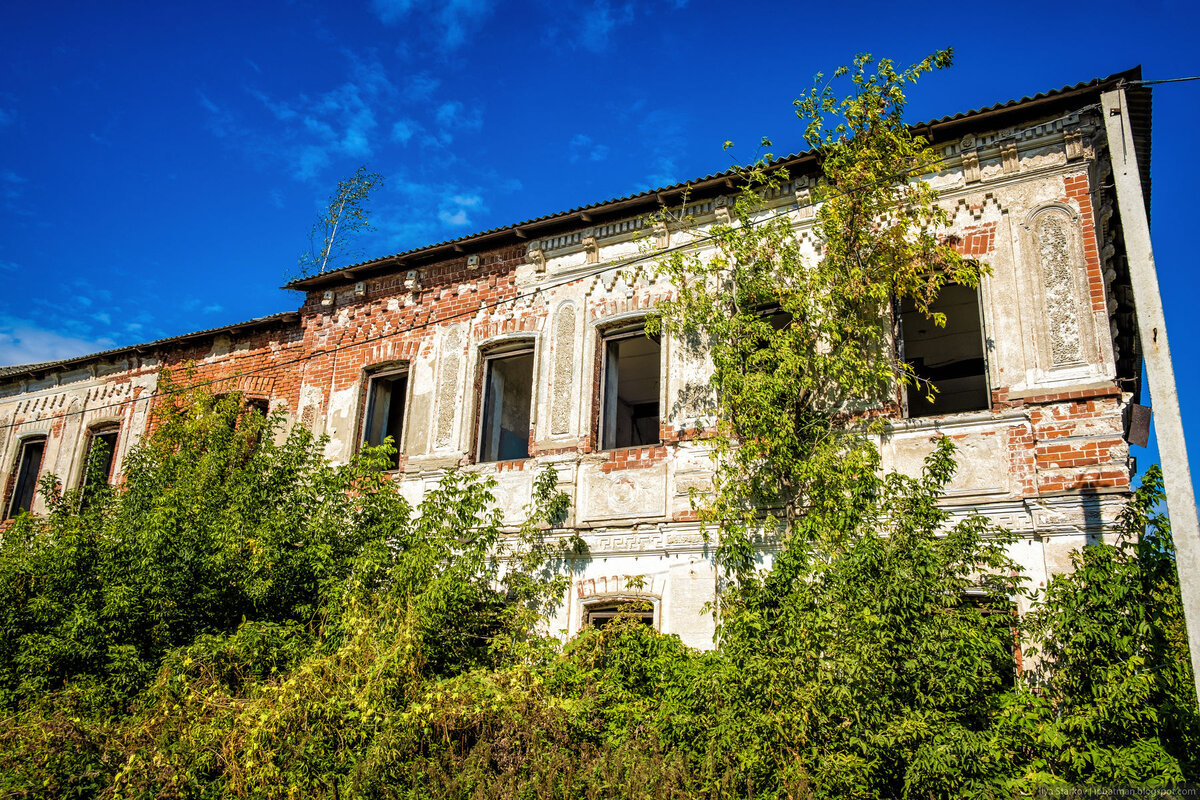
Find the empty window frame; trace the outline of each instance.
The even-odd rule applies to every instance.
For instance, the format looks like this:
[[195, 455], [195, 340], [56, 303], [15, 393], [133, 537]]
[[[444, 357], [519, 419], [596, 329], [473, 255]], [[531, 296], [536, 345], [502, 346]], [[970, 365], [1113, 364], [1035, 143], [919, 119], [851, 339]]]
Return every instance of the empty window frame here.
[[363, 433], [363, 445], [378, 446], [387, 438], [391, 436], [395, 450], [391, 456], [390, 469], [398, 469], [408, 385], [408, 374], [407, 369], [369, 376], [367, 388], [367, 397]]
[[478, 445], [478, 462], [527, 459], [529, 455], [530, 424], [533, 395], [534, 354], [532, 347], [484, 356], [482, 377], [483, 389]]
[[651, 628], [655, 627], [655, 611], [653, 602], [646, 600], [619, 600], [619, 601], [596, 603], [585, 606], [583, 614], [583, 626], [600, 628], [617, 618], [631, 618]]
[[[906, 299], [901, 306], [901, 332], [903, 344], [903, 357], [913, 368], [920, 381], [907, 388], [907, 412], [909, 417], [918, 417], [988, 409], [990, 405], [979, 302], [976, 290], [956, 284], [947, 284], [942, 289], [929, 311], [946, 315], [946, 326], [940, 327], [915, 308], [911, 299]], [[926, 380], [937, 389], [932, 403], [926, 398], [930, 391]]]
[[13, 484], [13, 491], [7, 511], [6, 518], [12, 518], [24, 511], [30, 511], [36, 493], [38, 477], [46, 444], [46, 436], [28, 437], [21, 442], [14, 467]]
[[972, 592], [962, 595], [964, 605], [972, 606], [979, 611], [990, 633], [994, 635], [998, 647], [988, 666], [1001, 685], [1007, 688], [1013, 687], [1022, 669], [1023, 656], [1020, 639], [1020, 617], [1016, 604], [1010, 600], [994, 598]]
[[248, 413], [258, 412], [261, 416], [265, 418], [269, 417], [269, 401], [265, 398], [244, 398], [243, 405]]
[[640, 323], [636, 328], [605, 334], [602, 340], [603, 359], [601, 385], [600, 443], [604, 450], [659, 443], [661, 346], [658, 337], [647, 337]]
[[[81, 482], [81, 487], [86, 488], [91, 480], [98, 479], [106, 483], [111, 483], [114, 460], [118, 439], [119, 430], [118, 426], [106, 426], [93, 429], [89, 435], [86, 449]], [[90, 468], [94, 457], [99, 458], [94, 477]]]

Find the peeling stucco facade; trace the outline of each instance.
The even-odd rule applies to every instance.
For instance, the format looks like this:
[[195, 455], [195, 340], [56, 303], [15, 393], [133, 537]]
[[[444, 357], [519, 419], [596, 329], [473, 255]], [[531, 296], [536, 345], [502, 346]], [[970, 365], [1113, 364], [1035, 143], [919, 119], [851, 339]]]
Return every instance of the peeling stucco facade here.
[[[706, 227], [727, 219], [732, 186], [718, 177], [695, 182], [686, 195], [690, 228], [653, 227], [646, 212], [684, 196], [682, 186], [602, 204], [298, 281], [306, 299], [297, 312], [69, 362], [0, 370], [0, 457], [6, 480], [4, 508], [8, 508], [21, 440], [47, 437], [41, 473], [52, 472], [69, 486], [78, 482], [89, 429], [100, 423], [120, 423], [116, 467], [146, 427], [160, 368], [194, 363], [195, 376], [267, 401], [289, 421], [329, 437], [326, 455], [338, 463], [352, 457], [362, 442], [369, 378], [386, 370], [407, 371], [401, 456], [395, 478], [405, 496], [415, 502], [451, 468], [492, 475], [506, 522], [519, 523], [537, 471], [552, 464], [573, 505], [567, 525], [586, 540], [591, 554], [575, 563], [573, 586], [551, 628], [577, 632], [589, 604], [636, 597], [653, 603], [656, 626], [699, 648], [712, 646], [713, 620], [704, 610], [716, 591], [713, 545], [702, 533], [689, 498], [712, 478], [708, 452], [693, 432], [704, 423], [709, 365], [680, 342], [665, 338], [660, 349], [659, 443], [605, 450], [599, 446], [603, 336], [615, 326], [641, 319], [672, 290], [653, 270], [653, 254], [669, 247], [700, 247]], [[1070, 551], [1109, 532], [1129, 492], [1132, 467], [1123, 424], [1129, 404], [1138, 400], [1140, 365], [1118, 219], [1114, 216], [1102, 126], [1090, 89], [1075, 88], [925, 126], [941, 165], [932, 177], [962, 251], [991, 267], [978, 295], [989, 398], [984, 409], [949, 415], [896, 419], [879, 442], [886, 466], [914, 473], [938, 436], [953, 437], [961, 465], [944, 501], [954, 515], [985, 514], [1020, 535], [1011, 551], [1036, 587], [1069, 566]], [[477, 463], [484, 358], [513, 342], [532, 347], [534, 368], [528, 459]], [[814, 258], [811, 158], [794, 157], [790, 181], [768, 196], [765, 213], [785, 214]]]

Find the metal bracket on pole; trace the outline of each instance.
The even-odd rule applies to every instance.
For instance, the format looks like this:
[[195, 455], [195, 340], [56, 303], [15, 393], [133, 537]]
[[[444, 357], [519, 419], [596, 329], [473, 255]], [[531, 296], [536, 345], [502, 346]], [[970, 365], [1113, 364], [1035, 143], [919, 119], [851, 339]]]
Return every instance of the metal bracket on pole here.
[[1200, 530], [1164, 316], [1151, 243], [1125, 88], [1119, 87], [1102, 93], [1101, 100], [1114, 180], [1150, 393], [1155, 412], [1157, 437], [1185, 616], [1190, 652], [1197, 688], [1200, 696]]

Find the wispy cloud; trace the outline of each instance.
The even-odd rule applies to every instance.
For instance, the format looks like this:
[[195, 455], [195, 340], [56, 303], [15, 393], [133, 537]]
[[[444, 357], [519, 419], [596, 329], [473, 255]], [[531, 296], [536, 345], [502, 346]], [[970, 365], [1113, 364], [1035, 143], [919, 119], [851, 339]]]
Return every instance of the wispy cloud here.
[[596, 162], [605, 160], [609, 153], [609, 146], [596, 143], [590, 136], [580, 133], [571, 138], [569, 145], [569, 161], [574, 163], [584, 160]]
[[676, 183], [682, 178], [676, 155], [686, 149], [684, 125], [677, 115], [665, 109], [656, 109], [648, 112], [643, 112], [638, 123], [639, 140], [652, 143], [649, 159], [651, 170], [646, 177], [646, 182], [641, 188], [646, 190]]
[[222, 305], [214, 303], [215, 304], [210, 304], [203, 307], [202, 312], [207, 314], [218, 313], [222, 312], [224, 310]]
[[478, 195], [472, 194], [468, 195], [456, 194], [443, 199], [438, 215], [439, 219], [446, 224], [455, 227], [463, 227], [471, 224], [469, 212], [479, 207], [483, 201]]
[[441, 80], [427, 73], [421, 72], [408, 76], [402, 91], [406, 99], [413, 101], [422, 101], [430, 99], [440, 86]]
[[463, 133], [477, 132], [483, 127], [482, 109], [477, 105], [467, 105], [457, 100], [451, 100], [440, 103], [433, 111], [433, 130], [420, 138], [423, 145], [438, 148], [445, 148], [452, 144], [456, 136]]
[[109, 337], [83, 338], [47, 329], [27, 319], [4, 315], [0, 319], [0, 364], [8, 365], [29, 364], [70, 358], [111, 348], [115, 344]]
[[0, 128], [4, 127], [13, 123], [16, 118], [16, 112], [11, 109], [0, 107]]
[[22, 204], [18, 202], [24, 193], [25, 185], [29, 180], [8, 169], [0, 170], [0, 205], [6, 212], [18, 214], [24, 216], [29, 216], [32, 212]]
[[[395, 104], [401, 93], [379, 61], [348, 54], [350, 65], [348, 77], [332, 89], [316, 95], [302, 94], [293, 98], [277, 98], [256, 89], [246, 90], [267, 114], [253, 120], [253, 112], [236, 115], [230, 111], [230, 105], [216, 102], [204, 91], [197, 92], [198, 101], [207, 113], [210, 129], [217, 135], [255, 155], [282, 161], [294, 177], [301, 180], [313, 179], [336, 159], [345, 158], [362, 163], [374, 156], [380, 135], [380, 115]], [[432, 81], [422, 79], [416, 90], [422, 93]]]
[[[468, 226], [478, 225], [478, 215], [486, 213], [487, 207], [481, 188], [449, 182], [429, 183], [402, 177], [389, 179], [387, 197], [377, 208], [373, 218], [378, 230], [380, 248], [394, 252], [446, 238], [460, 236]], [[497, 191], [509, 191], [506, 187]]]
[[582, 50], [597, 54], [607, 51], [621, 29], [634, 25], [640, 19], [645, 20], [648, 15], [658, 15], [662, 4], [677, 12], [688, 6], [688, 0], [666, 0], [662, 2], [635, 2], [631, 0], [542, 0], [541, 4], [551, 22], [543, 26], [541, 39], [546, 46], [556, 51], [571, 50]]
[[468, 109], [461, 101], [453, 100], [440, 104], [435, 113], [436, 122], [443, 130], [447, 129], [475, 131], [480, 129], [482, 125], [482, 112], [478, 106], [472, 106]]
[[407, 144], [420, 127], [414, 121], [406, 119], [397, 121], [393, 124], [391, 134], [391, 141], [402, 144]]
[[582, 17], [582, 27], [580, 34], [579, 43], [587, 50], [598, 53], [607, 50], [613, 30], [632, 22], [634, 18], [634, 3], [619, 3], [615, 5], [605, 0], [596, 0]]
[[469, 35], [477, 31], [492, 11], [490, 0], [373, 0], [372, 9], [385, 25], [397, 25], [415, 18], [420, 24], [408, 26], [408, 30], [420, 30], [424, 27], [431, 29], [444, 49], [454, 49], [463, 44]]
[[20, 265], [14, 262], [4, 260], [0, 260], [0, 271], [5, 272], [16, 272], [21, 269]]

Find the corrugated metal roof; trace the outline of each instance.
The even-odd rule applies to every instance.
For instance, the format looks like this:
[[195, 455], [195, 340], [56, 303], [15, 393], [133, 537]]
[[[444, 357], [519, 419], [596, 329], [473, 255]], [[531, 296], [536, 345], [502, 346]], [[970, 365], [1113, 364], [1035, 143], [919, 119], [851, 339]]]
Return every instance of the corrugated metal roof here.
[[109, 357], [124, 353], [129, 353], [183, 342], [187, 340], [226, 332], [266, 326], [285, 321], [289, 317], [298, 317], [298, 311], [287, 311], [242, 322], [230, 324], [151, 341], [146, 343], [120, 347], [63, 360], [8, 366], [0, 366], [0, 379], [11, 377], [17, 375], [33, 373]]
[[[604, 209], [613, 206], [656, 198], [660, 195], [677, 193], [700, 184], [736, 177], [736, 169], [732, 169], [690, 180], [545, 215], [389, 255], [379, 257], [325, 272], [291, 281], [284, 288], [303, 290], [330, 283], [329, 279], [347, 273], [392, 261], [410, 258], [447, 247], [459, 246], [580, 214]], [[1134, 80], [1140, 78], [1140, 66], [1103, 78], [1097, 78], [1056, 89], [971, 110], [912, 125], [917, 130], [939, 127], [1063, 96], [1123, 80]], [[777, 158], [770, 165], [777, 166], [814, 157], [814, 151], [805, 151]]]
[[[378, 266], [446, 248], [506, 235], [516, 236], [521, 229], [565, 220], [575, 215], [645, 202], [665, 194], [679, 193], [701, 184], [723, 181], [736, 176], [736, 171], [731, 169], [687, 181], [573, 208], [390, 255], [380, 257], [290, 282], [285, 288], [304, 289], [349, 279], [349, 273]], [[929, 131], [971, 121], [1024, 106], [1070, 96], [1090, 89], [1141, 79], [1140, 66], [1130, 70], [1049, 91], [947, 116], [913, 125], [913, 129]], [[299, 316], [297, 311], [287, 311], [242, 322], [62, 360], [4, 367], [0, 367], [0, 379], [48, 370], [150, 348], [155, 348], [217, 333], [273, 324], [291, 316]], [[1142, 128], [1145, 145], [1139, 152], [1147, 202], [1149, 205], [1149, 89], [1136, 89], [1130, 93], [1138, 98], [1136, 126]], [[813, 151], [807, 151], [774, 159], [771, 165], [782, 165], [813, 158]]]

